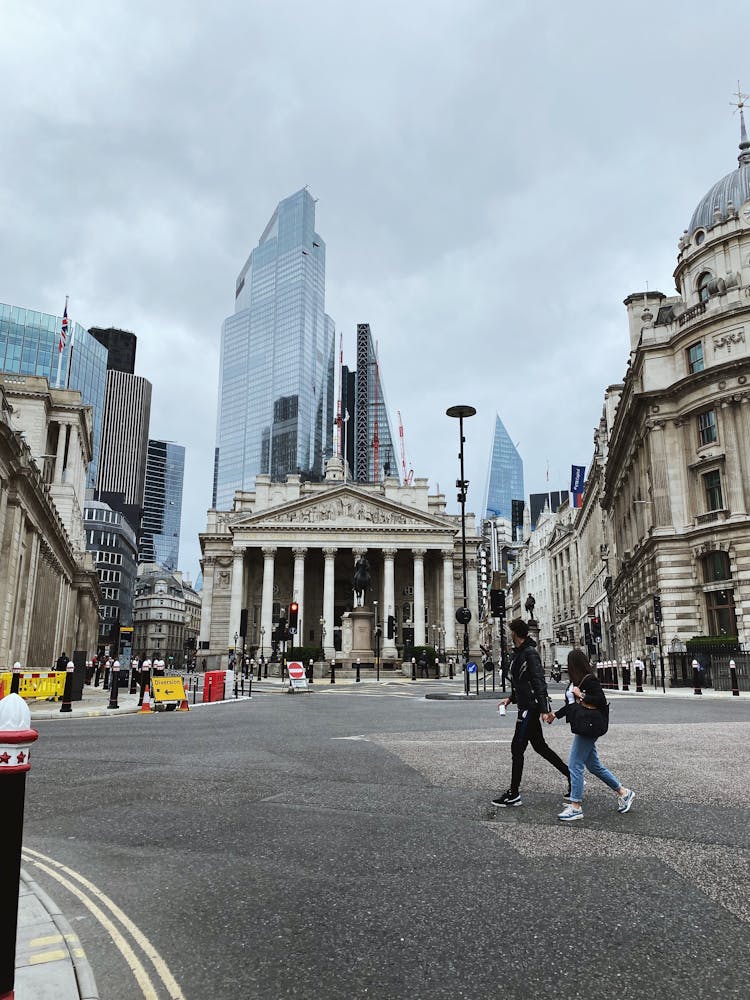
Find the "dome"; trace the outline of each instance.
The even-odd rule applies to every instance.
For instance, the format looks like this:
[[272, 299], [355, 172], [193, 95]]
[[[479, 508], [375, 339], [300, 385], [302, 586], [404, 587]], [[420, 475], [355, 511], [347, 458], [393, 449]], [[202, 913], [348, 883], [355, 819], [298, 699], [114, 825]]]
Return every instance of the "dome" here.
[[741, 136], [739, 162], [738, 168], [728, 174], [712, 186], [696, 207], [687, 230], [689, 238], [699, 229], [712, 227], [717, 221], [716, 215], [718, 211], [722, 222], [731, 208], [733, 214], [737, 212], [744, 203], [750, 200], [750, 143], [747, 138], [743, 116], [741, 116]]

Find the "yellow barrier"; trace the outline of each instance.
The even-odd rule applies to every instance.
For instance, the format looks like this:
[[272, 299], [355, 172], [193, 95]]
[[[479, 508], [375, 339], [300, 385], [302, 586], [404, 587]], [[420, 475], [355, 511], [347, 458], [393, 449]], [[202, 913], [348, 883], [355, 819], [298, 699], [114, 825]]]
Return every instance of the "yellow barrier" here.
[[178, 676], [163, 677], [159, 676], [151, 678], [153, 700], [155, 704], [170, 702], [185, 702], [187, 705], [187, 700], [182, 679]]
[[0, 698], [10, 693], [12, 674], [9, 672], [0, 673]]
[[25, 699], [51, 699], [58, 700], [63, 696], [67, 672], [61, 671], [41, 673], [22, 673], [19, 682], [19, 695]]

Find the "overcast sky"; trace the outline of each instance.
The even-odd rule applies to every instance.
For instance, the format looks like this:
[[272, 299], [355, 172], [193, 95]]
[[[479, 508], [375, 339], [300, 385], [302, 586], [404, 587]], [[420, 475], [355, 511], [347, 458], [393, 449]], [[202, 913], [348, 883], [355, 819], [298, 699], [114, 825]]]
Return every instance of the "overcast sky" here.
[[629, 349], [623, 297], [647, 287], [672, 294], [677, 240], [706, 189], [736, 166], [739, 121], [730, 104], [738, 79], [750, 90], [748, 0], [701, 3], [512, 2], [508, 0], [314, 0], [214, 0], [210, 3], [169, 0], [3, 0], [0, 10], [1, 233], [0, 301], [59, 314], [69, 293], [71, 318], [82, 324], [128, 328], [138, 335], [137, 372], [154, 383], [151, 434], [187, 447], [180, 565], [195, 579], [206, 509], [210, 506], [221, 323], [233, 310], [235, 277], [279, 201], [307, 183], [317, 200], [317, 229], [327, 244], [326, 309], [344, 335], [344, 357], [354, 367], [356, 322], [371, 323], [396, 436], [395, 410], [402, 412], [408, 452], [416, 474], [441, 487], [454, 511], [459, 428], [444, 413], [454, 403], [471, 403], [479, 412], [465, 424], [469, 509], [481, 511], [496, 411], [523, 455], [526, 493], [569, 487], [570, 464], [589, 464], [606, 386], [623, 378]]

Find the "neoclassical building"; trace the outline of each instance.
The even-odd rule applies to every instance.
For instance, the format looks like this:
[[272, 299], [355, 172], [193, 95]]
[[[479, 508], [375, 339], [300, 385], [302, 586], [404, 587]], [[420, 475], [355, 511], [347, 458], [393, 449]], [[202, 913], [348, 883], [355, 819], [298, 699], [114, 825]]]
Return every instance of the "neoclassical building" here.
[[[346, 619], [353, 606], [352, 580], [356, 558], [366, 554], [373, 582], [366, 601], [382, 628], [382, 662], [396, 662], [402, 650], [405, 629], [414, 629], [414, 645], [437, 644], [450, 656], [462, 645], [462, 626], [456, 625], [455, 612], [463, 604], [461, 518], [446, 514], [444, 495], [429, 496], [426, 479], [404, 487], [393, 477], [372, 485], [345, 481], [343, 461], [337, 456], [328, 461], [324, 483], [303, 482], [293, 474], [284, 482], [272, 482], [269, 476], [258, 475], [253, 492], [236, 492], [232, 511], [209, 510], [207, 529], [200, 536], [203, 578], [201, 629], [198, 654], [210, 666], [224, 662], [237, 637], [255, 652], [268, 655], [280, 612], [294, 601], [300, 605], [296, 644], [323, 648], [326, 660], [348, 661]], [[469, 634], [471, 653], [478, 651], [477, 538], [473, 515], [466, 515], [468, 602], [472, 615]], [[396, 635], [388, 638], [387, 617], [395, 618]]]

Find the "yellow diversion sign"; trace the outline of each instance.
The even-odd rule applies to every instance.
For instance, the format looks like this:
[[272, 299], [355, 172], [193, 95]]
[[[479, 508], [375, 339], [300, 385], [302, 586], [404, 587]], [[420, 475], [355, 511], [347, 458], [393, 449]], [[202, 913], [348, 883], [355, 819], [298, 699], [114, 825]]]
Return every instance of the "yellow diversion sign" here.
[[178, 676], [164, 677], [157, 676], [151, 679], [153, 702], [156, 704], [162, 703], [179, 702], [179, 707], [186, 711], [189, 708], [182, 678]]

